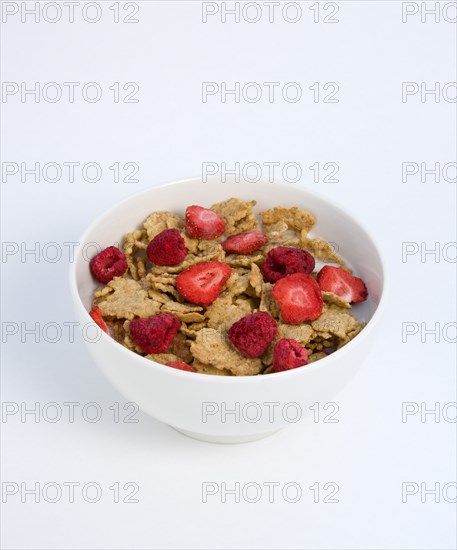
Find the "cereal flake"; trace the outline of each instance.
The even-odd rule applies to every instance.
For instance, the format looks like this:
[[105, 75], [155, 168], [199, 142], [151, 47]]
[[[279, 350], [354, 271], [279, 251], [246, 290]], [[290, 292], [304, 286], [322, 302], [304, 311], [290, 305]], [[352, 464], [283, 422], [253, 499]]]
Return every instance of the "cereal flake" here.
[[226, 369], [238, 376], [256, 375], [260, 373], [261, 363], [260, 359], [251, 359], [243, 356], [231, 347], [226, 338], [226, 336], [219, 331], [211, 328], [205, 328], [198, 332], [196, 340], [191, 345], [191, 354], [198, 360], [205, 364], [213, 366], [220, 369]]
[[289, 229], [293, 229], [299, 231], [305, 230], [304, 231], [309, 232], [316, 222], [315, 217], [309, 212], [303, 209], [300, 209], [296, 207], [288, 208], [278, 206], [260, 213], [263, 224], [267, 225], [276, 224], [280, 222], [286, 223]]
[[226, 226], [225, 234], [229, 235], [253, 230], [258, 228], [258, 222], [253, 211], [253, 206], [255, 206], [256, 202], [255, 200], [247, 202], [242, 201], [236, 198], [231, 198], [231, 199], [214, 204], [211, 209], [220, 215], [225, 220]]
[[159, 212], [154, 212], [148, 217], [144, 223], [144, 229], [146, 230], [149, 240], [151, 240], [160, 233], [166, 229], [176, 228], [180, 231], [184, 229], [184, 220], [179, 216], [173, 213], [161, 211]]
[[160, 304], [149, 297], [148, 293], [139, 283], [134, 280], [121, 277], [116, 277], [107, 284], [108, 291], [103, 293], [100, 300], [97, 304], [103, 317], [114, 317], [120, 319], [127, 319], [131, 320], [135, 317], [140, 317], [145, 318], [153, 315], [159, 312], [160, 308]]

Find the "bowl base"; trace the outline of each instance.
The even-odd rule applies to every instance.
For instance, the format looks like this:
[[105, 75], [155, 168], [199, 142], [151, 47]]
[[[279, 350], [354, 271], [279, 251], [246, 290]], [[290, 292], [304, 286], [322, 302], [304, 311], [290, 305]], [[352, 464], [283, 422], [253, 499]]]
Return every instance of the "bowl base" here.
[[202, 441], [211, 443], [224, 444], [235, 444], [246, 443], [262, 439], [270, 436], [280, 431], [285, 428], [276, 429], [272, 431], [249, 435], [241, 436], [220, 436], [205, 434], [184, 430], [171, 426], [174, 429], [180, 433], [194, 439]]

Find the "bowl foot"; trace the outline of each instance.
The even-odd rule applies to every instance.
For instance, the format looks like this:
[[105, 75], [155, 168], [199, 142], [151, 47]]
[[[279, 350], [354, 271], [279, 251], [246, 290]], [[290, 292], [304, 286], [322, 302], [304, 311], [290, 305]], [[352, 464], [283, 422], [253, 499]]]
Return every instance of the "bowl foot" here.
[[237, 444], [250, 442], [262, 439], [270, 436], [276, 433], [284, 428], [282, 428], [275, 430], [258, 434], [247, 435], [243, 436], [221, 436], [211, 435], [188, 431], [184, 430], [171, 426], [174, 429], [180, 433], [194, 439], [198, 440], [212, 443], [225, 444]]

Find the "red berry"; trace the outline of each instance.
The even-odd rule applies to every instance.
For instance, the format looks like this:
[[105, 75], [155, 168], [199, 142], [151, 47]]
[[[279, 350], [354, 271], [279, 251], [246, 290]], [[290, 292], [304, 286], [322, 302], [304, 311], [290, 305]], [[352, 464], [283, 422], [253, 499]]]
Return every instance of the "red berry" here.
[[111, 281], [114, 277], [123, 275], [126, 271], [128, 266], [125, 255], [117, 248], [113, 246], [110, 246], [102, 251], [90, 260], [90, 269], [94, 277], [100, 282], [106, 284]]
[[299, 324], [305, 321], [317, 319], [321, 314], [323, 307], [323, 302], [321, 292], [317, 283], [312, 276], [301, 273], [297, 273], [287, 276], [279, 280], [273, 287], [272, 292], [273, 296], [279, 304], [284, 321], [289, 324]]
[[244, 317], [232, 325], [227, 334], [230, 341], [238, 350], [244, 356], [250, 358], [256, 358], [261, 356], [266, 350], [273, 340], [277, 333], [277, 329], [276, 322], [268, 312], [258, 312]]
[[108, 334], [109, 334], [109, 330], [104, 320], [98, 307], [96, 306], [95, 305], [89, 313], [92, 318], [97, 325], [98, 325], [100, 329]]
[[185, 270], [176, 277], [176, 286], [178, 290], [185, 299], [192, 303], [205, 306], [211, 304], [220, 294], [227, 280], [230, 276], [232, 271], [230, 267], [226, 264], [216, 260], [211, 262], [206, 262], [194, 265]]
[[285, 276], [296, 273], [310, 274], [313, 270], [315, 266], [315, 261], [312, 255], [305, 250], [291, 247], [285, 247], [282, 246], [271, 249], [268, 253], [263, 268], [266, 279], [271, 283], [274, 283]]
[[187, 207], [185, 220], [187, 233], [191, 238], [211, 240], [216, 238], [223, 234], [225, 230], [225, 220], [214, 211], [195, 205], [191, 206]]
[[275, 345], [273, 352], [273, 368], [275, 372], [293, 369], [308, 364], [308, 351], [295, 340], [291, 339], [280, 339]]
[[317, 279], [319, 286], [322, 291], [331, 292], [337, 295], [345, 301], [357, 303], [366, 300], [368, 294], [365, 284], [362, 279], [352, 276], [349, 272], [339, 267], [325, 266], [318, 272]]
[[262, 232], [255, 230], [253, 231], [245, 232], [229, 236], [221, 245], [226, 252], [240, 254], [248, 254], [257, 250], [262, 247], [268, 242], [268, 238]]
[[182, 361], [174, 361], [166, 363], [166, 366], [168, 366], [181, 370], [192, 372], [196, 372], [196, 371], [193, 367]]
[[162, 353], [167, 350], [180, 327], [180, 323], [177, 318], [170, 314], [165, 313], [161, 313], [147, 318], [137, 318], [131, 321], [129, 328], [131, 337], [135, 344], [139, 346], [142, 350], [148, 354], [158, 353]]
[[163, 230], [151, 240], [147, 248], [147, 257], [152, 263], [163, 266], [168, 266], [176, 265], [182, 262], [187, 255], [187, 251], [184, 239], [176, 228]]

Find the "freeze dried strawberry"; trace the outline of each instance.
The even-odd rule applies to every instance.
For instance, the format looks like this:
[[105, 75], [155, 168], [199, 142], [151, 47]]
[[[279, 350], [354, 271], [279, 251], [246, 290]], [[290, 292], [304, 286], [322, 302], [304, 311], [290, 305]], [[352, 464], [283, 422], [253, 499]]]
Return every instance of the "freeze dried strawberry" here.
[[265, 245], [268, 241], [268, 237], [259, 231], [255, 230], [254, 231], [244, 232], [229, 236], [221, 245], [226, 252], [240, 254], [248, 254], [257, 250]]
[[193, 205], [186, 208], [186, 214], [185, 221], [187, 234], [192, 238], [211, 240], [216, 238], [223, 234], [225, 230], [225, 220], [214, 211], [195, 205]]
[[100, 309], [96, 306], [95, 305], [89, 313], [94, 322], [98, 325], [100, 329], [108, 334], [110, 334], [107, 326], [101, 314]]
[[176, 279], [176, 287], [183, 297], [190, 302], [195, 304], [204, 306], [212, 303], [220, 294], [227, 280], [230, 276], [232, 271], [229, 265], [216, 260], [215, 261], [196, 264], [190, 267], [179, 274]]
[[177, 318], [170, 314], [165, 313], [161, 313], [147, 318], [137, 318], [131, 321], [129, 328], [131, 337], [135, 344], [139, 346], [142, 350], [148, 354], [157, 353], [162, 353], [166, 351], [170, 345], [180, 327], [180, 323]]
[[187, 255], [187, 251], [184, 240], [177, 228], [173, 228], [171, 229], [166, 229], [154, 237], [150, 242], [146, 251], [148, 259], [155, 264], [163, 266], [169, 266], [176, 265], [182, 262]]
[[317, 279], [321, 291], [331, 292], [337, 295], [348, 303], [352, 302], [356, 303], [366, 300], [368, 294], [365, 284], [362, 279], [352, 276], [349, 272], [339, 267], [325, 266], [318, 272]]
[[310, 274], [313, 270], [315, 266], [315, 261], [313, 256], [305, 250], [296, 248], [279, 246], [270, 250], [267, 255], [263, 268], [265, 276], [268, 282], [273, 283], [290, 274], [299, 273]]
[[273, 370], [276, 372], [293, 369], [308, 364], [308, 352], [306, 348], [301, 345], [294, 339], [281, 339], [274, 345], [273, 356]]
[[279, 280], [273, 287], [272, 292], [273, 296], [279, 304], [282, 316], [285, 322], [289, 324], [299, 324], [305, 321], [317, 319], [321, 314], [323, 307], [323, 301], [320, 289], [316, 281], [312, 276], [301, 273], [296, 273], [287, 276]]
[[166, 363], [166, 366], [168, 366], [181, 370], [192, 372], [196, 372], [196, 371], [193, 367], [182, 361], [174, 361]]
[[90, 269], [94, 277], [100, 282], [106, 284], [111, 281], [114, 277], [123, 275], [126, 271], [128, 266], [125, 255], [117, 248], [113, 246], [109, 246], [90, 260]]
[[272, 316], [266, 312], [257, 312], [244, 317], [232, 325], [227, 334], [230, 341], [238, 350], [244, 356], [250, 358], [258, 358], [264, 353], [273, 340], [277, 333], [277, 326]]

